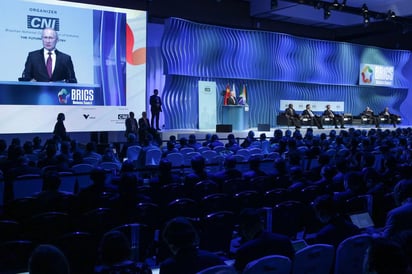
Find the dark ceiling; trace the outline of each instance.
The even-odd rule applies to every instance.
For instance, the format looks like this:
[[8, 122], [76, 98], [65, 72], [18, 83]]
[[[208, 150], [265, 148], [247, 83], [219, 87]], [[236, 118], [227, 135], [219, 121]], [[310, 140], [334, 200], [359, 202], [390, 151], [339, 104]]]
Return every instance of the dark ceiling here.
[[149, 22], [161, 22], [168, 17], [177, 17], [204, 23], [231, 27], [272, 31], [291, 34], [303, 37], [348, 42], [394, 49], [401, 49], [412, 50], [412, 5], [409, 0], [328, 0], [324, 1], [318, 0], [81, 0], [71, 2], [76, 2], [105, 5], [119, 7], [148, 10]]

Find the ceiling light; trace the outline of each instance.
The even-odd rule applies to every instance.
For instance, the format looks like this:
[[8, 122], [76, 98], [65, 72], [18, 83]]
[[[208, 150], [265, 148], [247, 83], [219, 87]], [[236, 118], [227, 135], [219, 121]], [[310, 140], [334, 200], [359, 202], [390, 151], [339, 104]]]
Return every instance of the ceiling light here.
[[361, 7], [362, 14], [367, 14], [369, 12], [368, 8], [366, 4], [363, 4], [362, 9]]
[[334, 8], [338, 8], [340, 4], [339, 4], [338, 0], [334, 0], [333, 4], [332, 4]]
[[370, 18], [368, 14], [369, 13], [364, 13], [363, 18], [363, 23], [366, 28], [368, 26], [370, 22]]

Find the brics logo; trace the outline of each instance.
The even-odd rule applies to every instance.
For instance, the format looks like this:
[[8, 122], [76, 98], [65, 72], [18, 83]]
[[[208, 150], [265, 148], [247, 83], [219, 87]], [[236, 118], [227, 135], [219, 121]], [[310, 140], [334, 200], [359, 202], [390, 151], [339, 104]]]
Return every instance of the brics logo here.
[[38, 29], [51, 28], [59, 32], [59, 28], [60, 24], [59, 18], [45, 17], [28, 15], [27, 18], [27, 28], [32, 29]]

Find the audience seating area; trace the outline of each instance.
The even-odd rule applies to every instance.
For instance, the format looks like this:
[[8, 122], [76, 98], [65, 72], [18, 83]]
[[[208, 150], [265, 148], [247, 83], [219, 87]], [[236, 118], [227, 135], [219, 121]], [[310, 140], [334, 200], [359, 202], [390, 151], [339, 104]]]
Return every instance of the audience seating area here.
[[[313, 206], [313, 201], [321, 195], [332, 195], [337, 201], [339, 213], [348, 220], [351, 213], [368, 212], [375, 224], [373, 232], [378, 235], [385, 224], [386, 214], [396, 206], [392, 196], [394, 185], [405, 176], [404, 168], [411, 165], [410, 143], [412, 139], [411, 128], [388, 130], [375, 129], [363, 130], [351, 128], [337, 133], [314, 135], [302, 130], [299, 134], [285, 133], [276, 129], [272, 138], [257, 138], [245, 145], [242, 139], [232, 148], [223, 140], [224, 144], [214, 147], [197, 141], [198, 147], [179, 147], [179, 139], [173, 152], [167, 153], [167, 148], [154, 144], [149, 147], [142, 144], [131, 144], [123, 157], [117, 156], [111, 161], [105, 161], [101, 158], [88, 156], [84, 161], [76, 162], [68, 157], [67, 165], [54, 164], [39, 166], [47, 156], [37, 153], [38, 161], [24, 162], [29, 173], [19, 174], [23, 167], [18, 167], [9, 154], [1, 161], [2, 177], [0, 184], [1, 207], [0, 224], [0, 273], [26, 272], [29, 255], [38, 244], [46, 243], [55, 245], [63, 251], [73, 268], [73, 273], [91, 273], [99, 260], [98, 249], [103, 233], [114, 230], [124, 232], [131, 245], [131, 259], [137, 263], [147, 263], [154, 267], [171, 255], [162, 240], [162, 230], [167, 220], [179, 216], [187, 217], [194, 223], [200, 234], [200, 248], [220, 255], [229, 260], [236, 259], [231, 244], [238, 232], [239, 215], [243, 208], [261, 209], [265, 224], [265, 230], [286, 235], [293, 241], [304, 238], [310, 245], [295, 252], [295, 258], [291, 259], [274, 254], [249, 263], [242, 273], [248, 274], [257, 273], [326, 273], [361, 273], [363, 259], [372, 237], [369, 230], [360, 230], [358, 235], [349, 237], [337, 246], [316, 241], [313, 235], [323, 227]], [[354, 192], [342, 183], [344, 175], [352, 171], [362, 173], [365, 180], [360, 191]], [[195, 177], [190, 160], [200, 156], [205, 158], [207, 178]], [[43, 177], [49, 171], [57, 173], [60, 179], [59, 190], [45, 190]], [[235, 157], [235, 166], [230, 168], [226, 165], [228, 157]], [[232, 266], [221, 267], [222, 273], [231, 273]], [[200, 273], [217, 273], [215, 268], [206, 270]], [[257, 168], [252, 166], [253, 159], [259, 159]], [[264, 140], [271, 144], [262, 150]], [[372, 162], [363, 160], [367, 157], [373, 157]], [[363, 173], [366, 169], [374, 171]], [[63, 153], [56, 151], [55, 156]]]

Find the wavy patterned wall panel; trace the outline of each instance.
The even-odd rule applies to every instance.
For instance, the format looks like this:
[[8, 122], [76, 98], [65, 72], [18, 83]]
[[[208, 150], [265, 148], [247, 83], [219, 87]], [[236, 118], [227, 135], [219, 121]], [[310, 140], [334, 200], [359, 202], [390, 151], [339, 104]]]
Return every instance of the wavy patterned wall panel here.
[[[248, 96], [247, 100], [250, 106], [250, 126], [255, 127], [260, 123], [269, 123], [276, 126], [276, 116], [282, 110], [279, 105], [280, 100], [345, 101], [345, 111], [357, 115], [368, 105], [377, 111], [387, 106], [408, 120], [409, 113], [402, 113], [401, 106], [408, 94], [409, 80], [403, 75], [404, 67], [409, 63], [410, 52], [365, 47], [357, 45], [299, 38], [288, 35], [267, 32], [232, 29], [195, 23], [178, 19], [170, 19], [165, 26], [160, 48], [150, 61], [155, 67], [149, 66], [148, 75], [160, 75], [163, 68], [165, 80], [162, 95], [164, 103], [164, 120], [167, 128], [176, 129], [198, 129], [198, 80], [216, 81], [218, 88], [217, 103], [217, 123], [222, 122], [221, 109], [223, 97], [218, 94], [224, 90], [227, 84], [235, 84], [238, 95], [243, 84], [247, 84]], [[357, 86], [360, 63], [375, 63], [395, 66], [394, 88]], [[156, 83], [155, 87], [161, 87], [160, 83]]]
[[307, 39], [278, 33], [250, 30], [242, 30], [202, 24], [175, 18], [171, 18], [167, 21], [162, 42], [162, 50], [165, 62], [165, 69], [167, 74], [203, 77], [249, 79], [258, 79], [276, 81], [353, 85], [358, 82], [360, 63], [370, 63], [395, 66], [397, 70], [395, 75], [394, 86], [400, 88], [407, 87], [408, 82], [402, 74], [402, 69], [409, 58], [411, 52], [380, 49], [346, 43]]

